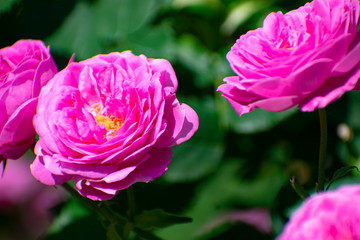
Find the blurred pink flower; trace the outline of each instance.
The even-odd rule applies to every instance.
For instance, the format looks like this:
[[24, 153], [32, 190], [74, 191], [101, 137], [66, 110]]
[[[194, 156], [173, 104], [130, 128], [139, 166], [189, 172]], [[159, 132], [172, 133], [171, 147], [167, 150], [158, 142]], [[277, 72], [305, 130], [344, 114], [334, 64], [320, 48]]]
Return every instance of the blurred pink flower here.
[[0, 49], [0, 111], [1, 115], [0, 120], [0, 158], [11, 159], [16, 159], [23, 155], [35, 142], [35, 131], [32, 123], [32, 119], [36, 111], [37, 99], [41, 89], [57, 72], [57, 68], [48, 50], [41, 41], [29, 40], [22, 40], [17, 42], [12, 46]]
[[300, 208], [292, 215], [290, 220], [285, 227], [284, 232], [279, 236], [278, 240], [360, 240], [360, 185], [350, 185], [348, 186], [344, 186], [334, 191], [330, 191], [317, 194], [306, 200]]
[[260, 108], [270, 111], [282, 111], [298, 105], [301, 111], [313, 111], [318, 108], [322, 108], [339, 98], [346, 92], [355, 89], [360, 75], [360, 38], [358, 31], [359, 0], [315, 0], [295, 10], [289, 12], [284, 15], [280, 12], [269, 14], [264, 21], [263, 26], [240, 37], [227, 55], [231, 67], [238, 76], [228, 77], [223, 80], [227, 83], [222, 85], [218, 89], [229, 102], [239, 115], [249, 112], [256, 108]]
[[52, 187], [46, 186], [38, 182], [32, 177], [29, 166], [32, 159], [27, 154], [17, 161], [9, 161], [3, 176], [0, 180], [0, 218], [3, 220], [0, 226], [0, 239], [5, 240], [13, 240], [17, 239], [21, 240], [26, 239], [38, 239], [39, 236], [43, 234], [51, 222], [52, 215], [50, 209], [58, 204], [65, 199], [65, 194], [63, 190]]
[[75, 180], [75, 187], [82, 195], [94, 200], [107, 200], [115, 196], [119, 190], [124, 189], [137, 182], [148, 182], [162, 175], [167, 169], [172, 153], [171, 146], [179, 144], [189, 139], [198, 128], [198, 118], [194, 110], [185, 104], [179, 103], [175, 95], [178, 83], [172, 67], [169, 62], [163, 59], [147, 59], [144, 55], [136, 56], [127, 51], [120, 53], [113, 53], [106, 55], [98, 55], [90, 59], [77, 63], [70, 63], [67, 68], [57, 74], [43, 89], [40, 95], [37, 113], [33, 120], [40, 139], [35, 148], [37, 157], [31, 166], [32, 174], [41, 182], [48, 185], [61, 184], [71, 179]]
[[271, 217], [269, 212], [267, 209], [255, 208], [254, 209], [234, 210], [229, 211], [221, 214], [221, 215], [216, 216], [216, 219], [211, 221], [198, 231], [198, 235], [202, 235], [212, 231], [213, 229], [217, 227], [228, 223], [233, 224], [240, 222], [246, 224], [255, 228], [261, 233], [270, 234], [271, 230]]

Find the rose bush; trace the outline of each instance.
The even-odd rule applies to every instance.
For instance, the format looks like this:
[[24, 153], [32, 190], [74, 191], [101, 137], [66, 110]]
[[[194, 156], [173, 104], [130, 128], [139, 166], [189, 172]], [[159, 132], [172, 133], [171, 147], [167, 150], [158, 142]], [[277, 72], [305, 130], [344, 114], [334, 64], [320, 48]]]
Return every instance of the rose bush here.
[[283, 233], [279, 236], [278, 240], [302, 240], [307, 239], [338, 240], [356, 240], [360, 239], [360, 207], [360, 185], [350, 185], [348, 186], [344, 186], [335, 191], [324, 192], [316, 195], [306, 200], [302, 206], [293, 214], [290, 220], [285, 227]]
[[22, 156], [35, 142], [35, 131], [32, 123], [32, 119], [35, 113], [39, 94], [41, 89], [57, 72], [57, 68], [48, 50], [41, 41], [29, 40], [22, 40], [17, 42], [12, 46], [0, 49], [0, 111], [1, 115], [0, 120], [0, 159], [16, 159]]
[[111, 199], [119, 190], [124, 189], [136, 182], [147, 182], [161, 176], [166, 170], [172, 154], [171, 147], [189, 139], [198, 128], [198, 118], [196, 113], [188, 106], [179, 102], [176, 97], [177, 81], [175, 74], [169, 62], [162, 59], [147, 59], [144, 55], [136, 56], [127, 51], [120, 53], [113, 53], [106, 55], [98, 55], [90, 59], [77, 63], [71, 63], [54, 77], [41, 92], [34, 123], [40, 138], [35, 148], [36, 158], [31, 167], [33, 176], [41, 182], [48, 185], [61, 184], [71, 179], [75, 180], [75, 188], [83, 195], [94, 200], [104, 200]]
[[358, 0], [315, 0], [300, 8], [289, 12], [284, 15], [280, 12], [269, 14], [264, 21], [263, 27], [249, 32], [239, 38], [226, 56], [233, 70], [238, 76], [228, 77], [223, 80], [227, 83], [222, 85], [218, 89], [229, 102], [239, 115], [249, 112], [256, 108], [260, 108], [270, 111], [282, 111], [298, 105], [301, 111], [312, 111], [318, 108], [322, 108], [339, 98], [347, 91], [360, 88], [357, 85], [360, 74], [360, 38], [358, 32], [359, 4]]

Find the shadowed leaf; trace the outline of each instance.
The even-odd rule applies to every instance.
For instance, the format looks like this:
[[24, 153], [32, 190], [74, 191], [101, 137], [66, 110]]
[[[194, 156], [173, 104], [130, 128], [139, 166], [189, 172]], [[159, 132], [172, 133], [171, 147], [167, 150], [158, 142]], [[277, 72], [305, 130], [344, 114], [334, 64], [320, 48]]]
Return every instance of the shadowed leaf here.
[[153, 209], [155, 210], [145, 211], [135, 217], [135, 226], [140, 229], [145, 230], [153, 230], [167, 227], [176, 224], [187, 223], [192, 221], [191, 218], [176, 215], [168, 213], [160, 209]]
[[343, 167], [337, 170], [334, 174], [332, 178], [328, 184], [326, 188], [326, 190], [328, 190], [332, 183], [337, 180], [345, 176], [353, 170], [356, 169], [358, 171], [360, 170], [355, 166], [345, 166], [347, 167]]

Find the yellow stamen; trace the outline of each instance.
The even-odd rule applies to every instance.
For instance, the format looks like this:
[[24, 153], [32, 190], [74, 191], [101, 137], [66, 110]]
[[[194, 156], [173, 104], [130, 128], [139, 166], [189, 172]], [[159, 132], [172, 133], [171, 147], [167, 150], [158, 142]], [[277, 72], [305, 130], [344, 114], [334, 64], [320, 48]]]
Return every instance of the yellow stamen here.
[[101, 105], [97, 104], [95, 106], [94, 104], [95, 110], [95, 117], [94, 115], [95, 120], [98, 125], [104, 125], [106, 130], [108, 131], [108, 134], [105, 135], [108, 135], [115, 136], [116, 132], [120, 129], [124, 122], [124, 120], [120, 118], [113, 117], [109, 117], [101, 115], [100, 110], [100, 106]]

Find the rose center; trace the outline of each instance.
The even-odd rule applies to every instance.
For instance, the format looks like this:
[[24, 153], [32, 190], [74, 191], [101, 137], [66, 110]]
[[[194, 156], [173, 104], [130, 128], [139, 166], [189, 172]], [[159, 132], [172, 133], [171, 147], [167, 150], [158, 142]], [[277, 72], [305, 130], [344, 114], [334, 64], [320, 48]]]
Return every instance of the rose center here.
[[101, 114], [100, 104], [96, 104], [94, 109], [93, 112], [94, 117], [97, 124], [100, 125], [104, 125], [106, 130], [107, 130], [107, 135], [115, 136], [116, 132], [120, 129], [124, 122], [125, 121], [121, 118], [118, 118], [110, 116], [105, 116]]

